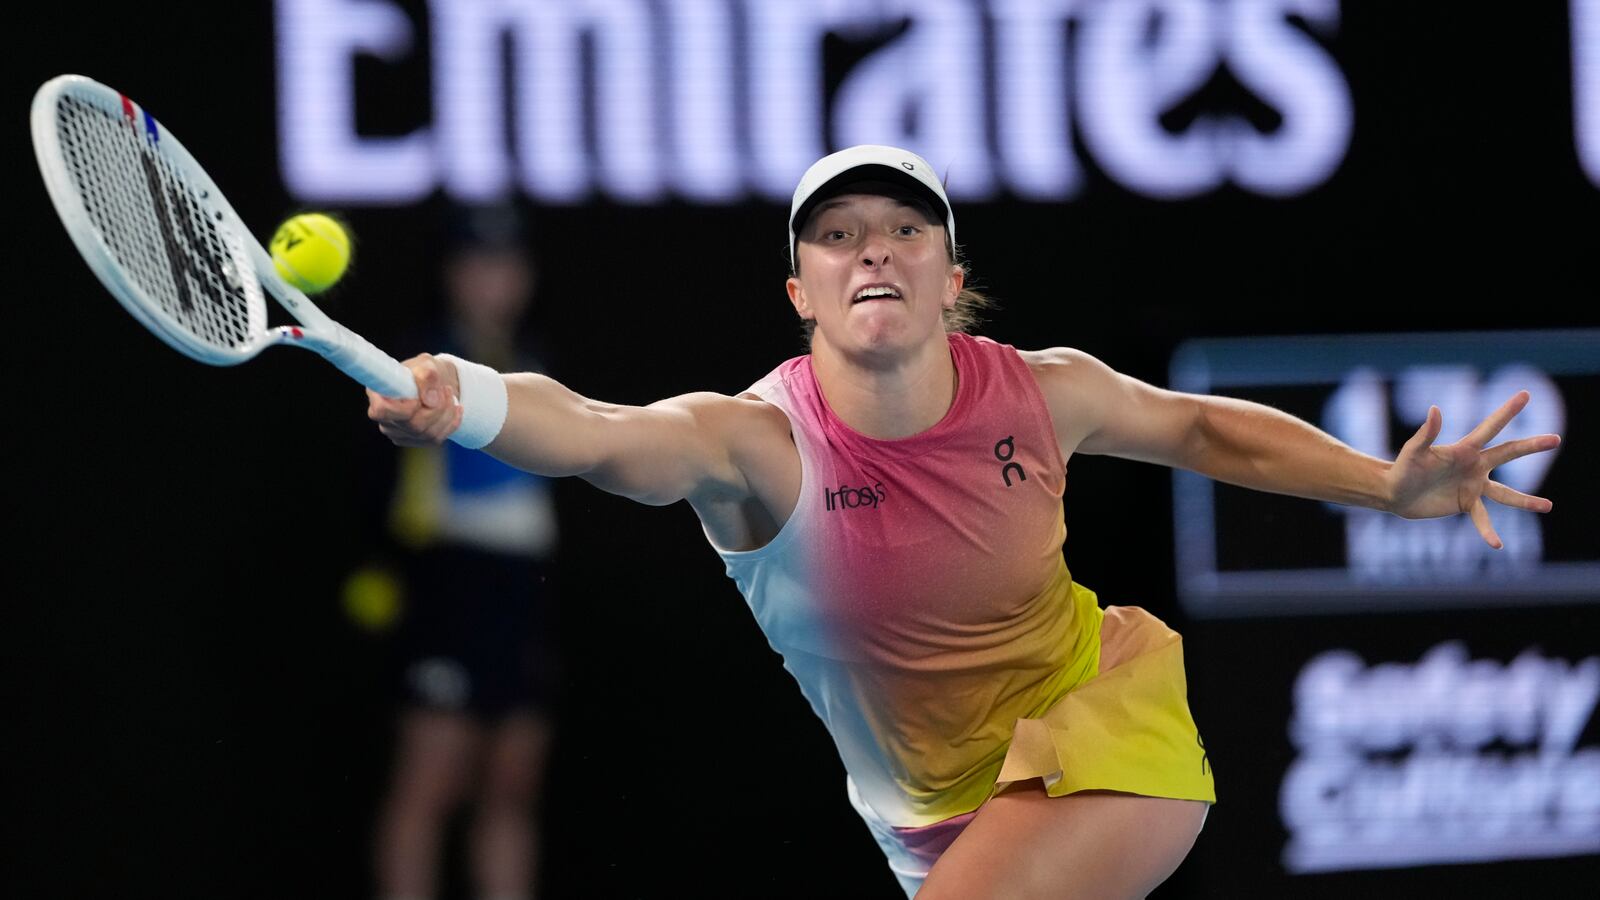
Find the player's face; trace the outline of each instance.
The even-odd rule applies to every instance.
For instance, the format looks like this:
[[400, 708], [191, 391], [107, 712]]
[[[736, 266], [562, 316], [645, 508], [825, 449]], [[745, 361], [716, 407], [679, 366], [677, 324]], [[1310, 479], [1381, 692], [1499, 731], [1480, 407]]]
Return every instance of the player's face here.
[[934, 339], [944, 341], [942, 310], [953, 306], [963, 280], [963, 271], [949, 260], [944, 226], [931, 218], [923, 207], [892, 197], [869, 194], [845, 194], [825, 201], [814, 210], [800, 232], [797, 250], [798, 273], [788, 281], [788, 293], [799, 314], [816, 322], [816, 339], [842, 351], [886, 354]]

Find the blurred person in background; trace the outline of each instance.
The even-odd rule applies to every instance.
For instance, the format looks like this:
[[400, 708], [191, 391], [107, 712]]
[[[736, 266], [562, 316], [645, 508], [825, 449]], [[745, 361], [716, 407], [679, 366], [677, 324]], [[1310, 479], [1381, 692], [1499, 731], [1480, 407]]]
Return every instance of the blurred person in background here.
[[[377, 817], [374, 864], [381, 900], [421, 900], [439, 895], [451, 824], [461, 810], [470, 809], [466, 846], [469, 879], [482, 900], [526, 900], [536, 893], [539, 835], [536, 815], [552, 738], [551, 704], [558, 674], [547, 574], [557, 539], [555, 510], [547, 479], [512, 468], [490, 456], [452, 444], [402, 449], [389, 512], [389, 530], [401, 550], [405, 600], [398, 633], [400, 702], [391, 780]], [[534, 298], [537, 273], [523, 214], [510, 204], [451, 209], [445, 214], [444, 321], [419, 337], [429, 346], [445, 346], [471, 358], [490, 360], [510, 370], [543, 371], [542, 361], [529, 349], [522, 325]]]

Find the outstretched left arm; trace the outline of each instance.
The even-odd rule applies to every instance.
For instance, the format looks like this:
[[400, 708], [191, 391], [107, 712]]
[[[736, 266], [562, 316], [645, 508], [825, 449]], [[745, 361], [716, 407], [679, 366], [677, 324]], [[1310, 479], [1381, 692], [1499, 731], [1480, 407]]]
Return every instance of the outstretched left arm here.
[[1559, 435], [1539, 435], [1484, 448], [1530, 399], [1521, 391], [1459, 442], [1434, 447], [1442, 422], [1436, 406], [1392, 463], [1361, 453], [1300, 419], [1264, 405], [1233, 398], [1182, 393], [1158, 388], [1117, 372], [1089, 354], [1068, 347], [1024, 353], [1049, 406], [1063, 452], [1111, 455], [1190, 470], [1219, 481], [1253, 489], [1382, 510], [1410, 519], [1469, 513], [1485, 541], [1497, 550], [1504, 546], [1489, 521], [1484, 498], [1519, 508], [1548, 513], [1551, 501], [1525, 494], [1488, 479], [1489, 472], [1512, 459], [1557, 447]]

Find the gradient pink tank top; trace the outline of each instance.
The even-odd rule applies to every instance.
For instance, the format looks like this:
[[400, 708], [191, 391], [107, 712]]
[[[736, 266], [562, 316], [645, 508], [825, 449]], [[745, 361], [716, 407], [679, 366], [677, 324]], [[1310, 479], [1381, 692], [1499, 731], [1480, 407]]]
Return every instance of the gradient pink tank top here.
[[1037, 716], [1072, 688], [1097, 674], [1099, 607], [1078, 597], [1062, 557], [1065, 466], [1043, 398], [1026, 364], [1012, 346], [957, 333], [948, 337], [959, 380], [953, 406], [933, 428], [901, 440], [879, 440], [857, 433], [835, 416], [821, 393], [807, 355], [786, 361], [747, 391], [786, 412], [804, 470], [798, 506], [771, 543], [741, 553], [717, 548], [765, 634], [832, 735], [858, 795], [882, 821], [897, 826], [921, 826], [976, 809], [990, 795], [1018, 718]]

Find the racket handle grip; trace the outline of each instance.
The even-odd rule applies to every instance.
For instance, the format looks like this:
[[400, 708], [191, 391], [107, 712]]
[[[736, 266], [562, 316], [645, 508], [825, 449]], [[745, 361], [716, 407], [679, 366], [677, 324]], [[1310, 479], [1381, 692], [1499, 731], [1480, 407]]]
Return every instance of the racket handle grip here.
[[336, 322], [330, 321], [329, 339], [324, 348], [318, 348], [327, 359], [342, 371], [367, 387], [386, 397], [401, 399], [411, 399], [417, 396], [415, 377], [409, 369], [359, 335]]

